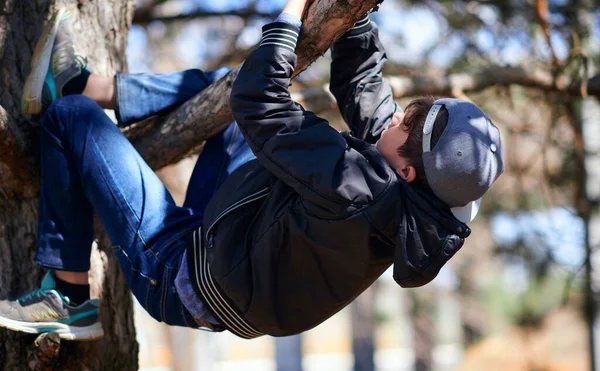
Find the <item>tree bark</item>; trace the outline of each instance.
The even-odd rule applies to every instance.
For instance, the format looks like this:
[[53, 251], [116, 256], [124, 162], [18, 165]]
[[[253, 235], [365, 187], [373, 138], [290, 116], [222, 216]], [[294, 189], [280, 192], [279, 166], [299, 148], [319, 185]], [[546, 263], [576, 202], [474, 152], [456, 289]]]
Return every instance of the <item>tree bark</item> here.
[[[32, 263], [36, 244], [37, 222], [37, 194], [39, 187], [38, 134], [40, 118], [27, 119], [20, 114], [20, 98], [24, 81], [30, 70], [29, 65], [35, 44], [47, 19], [60, 6], [76, 7], [76, 44], [81, 53], [88, 56], [89, 65], [96, 73], [109, 74], [125, 69], [125, 51], [128, 27], [131, 23], [134, 0], [77, 1], [59, 0], [4, 0], [0, 6], [0, 257], [0, 299], [12, 298], [23, 294], [38, 286], [44, 273]], [[40, 370], [55, 369], [66, 370], [137, 369], [137, 346], [133, 324], [131, 297], [112, 253], [107, 238], [101, 236], [99, 247], [93, 253], [91, 278], [92, 294], [102, 299], [101, 318], [105, 333], [104, 339], [88, 343], [59, 341], [56, 336], [45, 335], [38, 337], [0, 329], [0, 370]]]

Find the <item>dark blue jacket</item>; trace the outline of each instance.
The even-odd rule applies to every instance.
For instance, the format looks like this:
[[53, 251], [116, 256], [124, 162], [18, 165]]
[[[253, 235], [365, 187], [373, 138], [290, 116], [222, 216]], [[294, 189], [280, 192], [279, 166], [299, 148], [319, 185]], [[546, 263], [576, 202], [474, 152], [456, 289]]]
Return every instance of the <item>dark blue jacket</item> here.
[[195, 289], [227, 329], [242, 337], [250, 338], [262, 335], [287, 336], [313, 328], [343, 308], [367, 288], [394, 262], [394, 279], [404, 288], [424, 285], [435, 277], [441, 268], [461, 247], [470, 230], [451, 215], [449, 208], [431, 194], [412, 187], [396, 175], [373, 145], [397, 109], [390, 87], [382, 80], [382, 67], [386, 59], [375, 25], [371, 25], [345, 35], [334, 44], [331, 72], [331, 90], [352, 133], [340, 133], [330, 127], [327, 121], [304, 109], [291, 98], [288, 88], [297, 58], [286, 36], [299, 30], [285, 23], [273, 23], [265, 26], [263, 44], [247, 58], [232, 89], [231, 106], [240, 129], [257, 158], [234, 172], [217, 192], [205, 212], [204, 227], [193, 233], [193, 243], [188, 251], [188, 262]]

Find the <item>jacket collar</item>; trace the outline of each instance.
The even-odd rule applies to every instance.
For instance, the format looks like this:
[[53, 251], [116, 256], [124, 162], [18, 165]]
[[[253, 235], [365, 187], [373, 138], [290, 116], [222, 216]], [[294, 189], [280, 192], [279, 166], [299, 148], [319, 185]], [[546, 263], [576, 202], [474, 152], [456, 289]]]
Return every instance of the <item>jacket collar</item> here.
[[370, 161], [373, 166], [378, 173], [385, 171], [387, 176], [391, 178], [392, 186], [396, 191], [390, 189], [388, 192], [390, 199], [385, 201], [395, 206], [385, 209], [389, 211], [389, 215], [384, 216], [391, 223], [389, 228], [385, 228], [384, 234], [391, 242], [395, 240], [395, 235], [401, 215], [402, 204], [408, 201], [412, 203], [422, 212], [430, 215], [437, 220], [446, 229], [462, 238], [468, 237], [471, 232], [470, 228], [465, 224], [457, 220], [451, 212], [449, 207], [431, 192], [412, 186], [401, 178], [398, 175], [387, 163], [377, 150], [374, 145], [353, 137], [350, 132], [341, 132], [348, 145], [348, 146], [359, 152]]
[[399, 185], [402, 189], [402, 193], [423, 212], [428, 213], [435, 218], [448, 230], [462, 238], [467, 238], [471, 233], [471, 229], [465, 224], [456, 219], [447, 205], [431, 192], [422, 189], [418, 187], [413, 187], [402, 179], [397, 176]]

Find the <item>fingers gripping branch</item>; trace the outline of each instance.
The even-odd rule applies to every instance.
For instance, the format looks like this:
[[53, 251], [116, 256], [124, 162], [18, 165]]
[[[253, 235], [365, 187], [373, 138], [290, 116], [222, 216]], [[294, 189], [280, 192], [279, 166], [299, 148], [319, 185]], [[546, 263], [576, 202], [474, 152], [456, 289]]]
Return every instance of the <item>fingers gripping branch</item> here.
[[327, 0], [315, 0], [313, 1], [308, 1], [304, 11], [303, 28], [296, 53], [298, 56], [298, 63], [293, 76], [295, 77], [326, 52], [336, 39], [352, 26], [364, 15], [372, 9], [376, 8], [383, 0], [349, 0], [345, 1]]

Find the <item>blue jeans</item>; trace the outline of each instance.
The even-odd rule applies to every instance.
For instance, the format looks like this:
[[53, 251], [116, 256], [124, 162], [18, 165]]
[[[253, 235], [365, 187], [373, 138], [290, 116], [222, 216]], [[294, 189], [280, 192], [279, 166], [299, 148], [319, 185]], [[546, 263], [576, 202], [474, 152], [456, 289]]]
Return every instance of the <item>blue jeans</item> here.
[[[181, 236], [202, 224], [204, 209], [217, 189], [230, 174], [241, 165], [255, 158], [235, 123], [230, 124], [225, 130], [208, 140], [194, 168], [184, 205], [177, 206], [166, 188], [126, 138], [97, 104], [87, 97], [76, 95], [60, 99], [48, 109], [43, 119], [41, 131], [41, 160], [42, 174], [39, 209], [38, 246], [35, 258], [36, 264], [50, 269], [83, 272], [90, 270], [90, 256], [93, 237], [93, 212], [96, 212], [110, 239], [115, 253], [130, 288], [142, 306], [156, 319], [172, 325], [196, 327], [194, 320], [182, 304], [174, 288], [174, 281], [180, 266], [185, 248]], [[124, 126], [170, 109], [188, 100], [227, 72], [223, 69], [210, 73], [194, 70], [164, 75], [132, 75], [122, 74], [117, 76], [118, 121]]]

